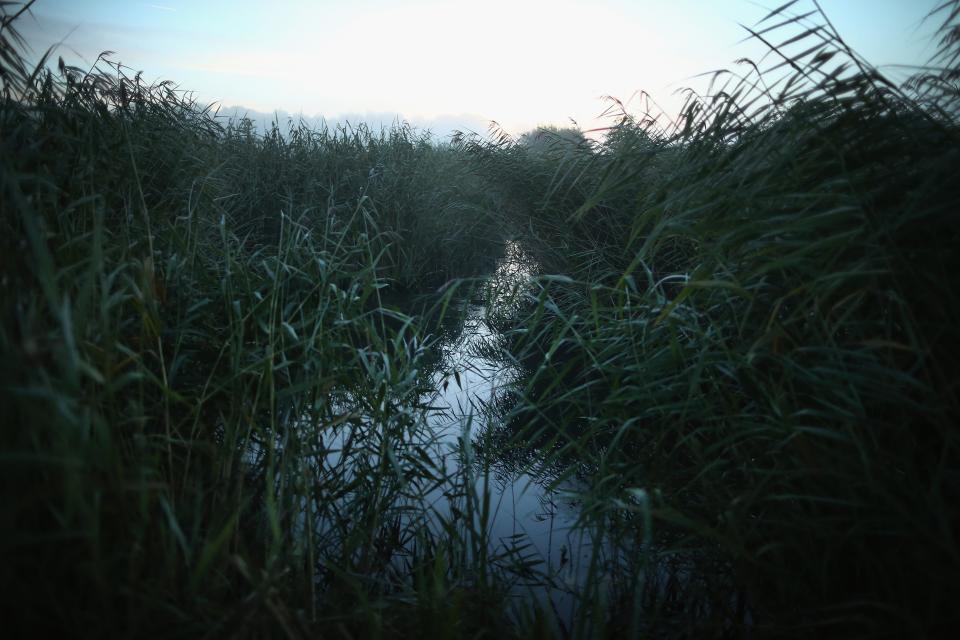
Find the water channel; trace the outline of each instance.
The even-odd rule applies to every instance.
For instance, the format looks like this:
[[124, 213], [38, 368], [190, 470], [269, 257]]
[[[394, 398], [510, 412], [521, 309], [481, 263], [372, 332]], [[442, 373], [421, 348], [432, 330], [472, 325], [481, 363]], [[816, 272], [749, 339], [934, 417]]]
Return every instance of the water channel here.
[[[522, 294], [531, 276], [531, 263], [517, 244], [508, 244], [505, 255], [478, 294], [458, 301], [462, 327], [437, 346], [443, 353], [443, 367], [431, 378], [432, 391], [421, 399], [430, 408], [426, 420], [443, 453], [447, 473], [454, 476], [464, 471], [453, 466], [472, 464], [476, 493], [489, 499], [490, 513], [485, 532], [492, 557], [520, 556], [536, 569], [537, 579], [528, 582], [518, 581], [515, 591], [518, 596], [530, 595], [542, 605], [550, 607], [563, 625], [570, 625], [576, 598], [587, 571], [592, 547], [583, 529], [575, 527], [579, 513], [576, 481], [566, 480], [558, 482], [550, 470], [536, 463], [540, 458], [534, 450], [522, 458], [532, 461], [518, 464], [495, 455], [464, 458], [477, 442], [490, 432], [505, 427], [498, 411], [521, 375], [503, 347], [503, 339], [494, 316], [510, 308], [515, 295]], [[449, 507], [440, 491], [432, 493], [433, 508], [443, 515]]]

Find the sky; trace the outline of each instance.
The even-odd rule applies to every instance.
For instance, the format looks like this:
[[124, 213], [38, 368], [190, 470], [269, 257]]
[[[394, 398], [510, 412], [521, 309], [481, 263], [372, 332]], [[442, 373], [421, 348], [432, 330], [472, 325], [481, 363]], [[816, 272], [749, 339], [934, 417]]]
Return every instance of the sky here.
[[[676, 92], [684, 86], [703, 87], [707, 80], [697, 75], [731, 65], [736, 58], [762, 56], [765, 50], [756, 41], [743, 41], [748, 35], [742, 25], [752, 26], [783, 0], [768, 2], [744, 0], [459, 0], [402, 2], [382, 0], [276, 0], [253, 2], [234, 0], [38, 0], [18, 27], [37, 55], [54, 43], [68, 64], [91, 63], [102, 50], [114, 51], [113, 59], [143, 73], [146, 80], [169, 79], [194, 92], [199, 101], [259, 112], [381, 122], [397, 117], [443, 136], [455, 128], [483, 132], [492, 120], [514, 135], [544, 124], [568, 125], [573, 119], [583, 130], [610, 124], [599, 117], [610, 104], [604, 97], [613, 96], [640, 112], [638, 91], [648, 91], [667, 114], [675, 114], [682, 100]], [[939, 0], [820, 0], [821, 7], [847, 42], [874, 65], [923, 64], [934, 50], [930, 38], [935, 23], [922, 21]], [[813, 0], [800, 0], [795, 11], [813, 7]]]

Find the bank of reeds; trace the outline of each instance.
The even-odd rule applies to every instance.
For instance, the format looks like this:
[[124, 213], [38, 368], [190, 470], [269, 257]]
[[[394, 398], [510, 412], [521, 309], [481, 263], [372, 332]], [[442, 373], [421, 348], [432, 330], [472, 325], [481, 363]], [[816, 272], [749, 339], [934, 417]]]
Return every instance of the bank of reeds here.
[[[855, 55], [817, 9], [800, 15], [797, 2], [774, 11], [750, 33], [770, 46], [768, 60], [717, 73], [703, 96], [690, 92], [682, 117], [674, 124], [655, 114], [623, 115], [596, 149], [574, 149], [559, 139], [551, 156], [510, 138], [461, 140], [483, 171], [524, 194], [528, 217], [522, 243], [558, 276], [543, 277], [516, 321], [512, 351], [529, 371], [508, 423], [515, 441], [549, 441], [552, 458], [573, 473], [586, 465], [592, 484], [584, 519], [607, 531], [612, 545], [636, 554], [650, 515], [654, 522], [643, 571], [655, 577], [658, 565], [687, 555], [686, 578], [673, 577], [678, 591], [639, 612], [640, 593], [629, 561], [613, 607], [647, 631], [697, 629], [704, 621], [755, 634], [938, 637], [957, 626], [960, 441], [958, 437], [958, 299], [960, 175], [956, 77], [958, 7], [947, 2], [930, 19], [943, 21], [939, 51], [930, 66], [899, 87]], [[527, 165], [540, 169], [532, 176], [519, 170]]]
[[451, 475], [437, 456], [418, 405], [431, 337], [392, 303], [404, 292], [435, 288], [456, 276], [480, 271], [495, 261], [500, 239], [486, 210], [490, 202], [466, 162], [409, 128], [271, 131], [257, 136], [246, 122], [224, 125], [169, 83], [146, 85], [139, 75], [102, 57], [93, 68], [26, 66], [12, 11], [0, 26], [2, 165], [0, 357], [2, 361], [3, 578], [8, 632], [27, 635], [56, 631], [89, 636], [197, 635], [302, 637], [326, 628], [346, 637], [430, 630], [456, 637], [474, 615], [496, 629], [502, 617], [487, 618], [501, 594], [495, 559], [472, 557], [480, 531], [450, 515], [431, 518], [425, 496], [440, 486], [463, 513], [476, 503], [472, 482]]

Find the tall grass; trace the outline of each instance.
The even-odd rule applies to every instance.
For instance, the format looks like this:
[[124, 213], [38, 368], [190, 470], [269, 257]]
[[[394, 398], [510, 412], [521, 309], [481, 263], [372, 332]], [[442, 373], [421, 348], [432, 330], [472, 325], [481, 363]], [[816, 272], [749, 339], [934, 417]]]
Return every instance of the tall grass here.
[[[599, 143], [565, 131], [438, 144], [408, 127], [254, 132], [248, 122], [223, 123], [169, 83], [151, 85], [103, 55], [91, 69], [26, 63], [15, 21], [22, 8], [4, 6], [0, 38], [0, 230], [0, 401], [2, 405], [2, 574], [13, 632], [67, 631], [76, 635], [567, 637], [799, 635], [939, 637], [957, 625], [958, 544], [957, 247], [957, 4], [940, 7], [943, 39], [932, 65], [899, 87], [852, 53], [823, 13], [794, 2], [773, 11], [750, 32], [769, 46], [770, 58], [716, 74], [704, 95], [690, 91], [681, 118], [623, 113]], [[423, 399], [443, 362], [438, 338], [462, 326], [453, 297], [517, 246], [535, 275], [528, 288], [486, 295], [501, 340], [484, 348], [516, 366], [518, 379], [461, 437], [458, 464], [448, 464]], [[557, 488], [578, 487], [579, 530], [591, 543], [584, 581], [575, 585], [572, 623], [542, 600], [516, 598], [520, 585], [558, 583], [517, 541], [506, 549], [490, 537], [492, 474], [505, 468], [546, 475]]]
[[[147, 85], [125, 68], [100, 58], [93, 69], [27, 67], [13, 14], [4, 13], [2, 28], [2, 276], [3, 530], [3, 580], [14, 633], [69, 632], [82, 635], [304, 635], [332, 627], [339, 635], [380, 635], [408, 627], [411, 610], [427, 629], [447, 609], [464, 617], [499, 598], [492, 566], [473, 571], [479, 560], [463, 554], [477, 530], [449, 519], [426, 530], [424, 496], [441, 484], [454, 501], [470, 500], [464, 478], [454, 477], [437, 458], [419, 406], [429, 333], [388, 303], [404, 291], [428, 288], [494, 263], [500, 239], [486, 210], [489, 202], [465, 163], [405, 126], [378, 133], [360, 128], [253, 135], [246, 122], [225, 127], [170, 84]], [[470, 586], [459, 607], [447, 601]]]
[[[705, 96], [691, 92], [680, 120], [669, 124], [661, 114], [624, 115], [597, 149], [559, 150], [546, 160], [512, 139], [460, 141], [485, 173], [525, 194], [528, 234], [520, 240], [563, 277], [544, 278], [517, 322], [512, 351], [529, 369], [511, 424], [515, 439], [553, 441], [553, 457], [563, 465], [591, 467], [588, 517], [628, 553], [645, 527], [642, 503], [651, 507], [655, 531], [647, 569], [680, 553], [698, 557], [687, 575], [715, 575], [680, 597], [655, 603], [654, 630], [682, 619], [696, 627], [700, 603], [709, 602], [707, 623], [746, 625], [756, 633], [936, 637], [957, 625], [958, 527], [957, 338], [957, 237], [956, 3], [945, 3], [942, 45], [932, 66], [899, 88], [851, 52], [818, 9], [797, 15], [791, 2], [766, 17], [751, 33], [771, 48], [768, 63], [744, 62], [747, 73], [718, 72]], [[628, 575], [620, 584], [618, 605], [628, 620], [636, 616], [637, 585]], [[622, 533], [623, 510], [639, 512]]]

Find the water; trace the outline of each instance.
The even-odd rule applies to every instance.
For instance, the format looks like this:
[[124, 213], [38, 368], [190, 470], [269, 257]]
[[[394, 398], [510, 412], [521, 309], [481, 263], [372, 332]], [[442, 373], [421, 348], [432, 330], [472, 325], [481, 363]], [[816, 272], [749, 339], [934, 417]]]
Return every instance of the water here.
[[[565, 626], [571, 624], [576, 595], [585, 579], [592, 549], [584, 529], [575, 527], [580, 512], [575, 481], [557, 481], [548, 470], [534, 464], [518, 465], [493, 456], [464, 459], [473, 442], [482, 441], [486, 433], [503, 426], [496, 410], [519, 377], [519, 372], [501, 346], [503, 339], [491, 318], [509, 308], [513, 297], [524, 290], [531, 275], [530, 263], [516, 244], [507, 246], [506, 255], [488, 281], [482, 301], [461, 300], [462, 330], [438, 346], [443, 352], [443, 367], [431, 379], [433, 390], [421, 399], [431, 408], [426, 418], [431, 431], [437, 436], [448, 474], [472, 472], [476, 494], [489, 496], [491, 513], [485, 532], [493, 557], [516, 557], [519, 553], [534, 570], [536, 578], [528, 581], [518, 578], [514, 591], [521, 597], [532, 595], [542, 605], [549, 606]], [[431, 494], [434, 509], [443, 516], [449, 511], [440, 491]], [[473, 469], [465, 470], [462, 465], [472, 465]]]

